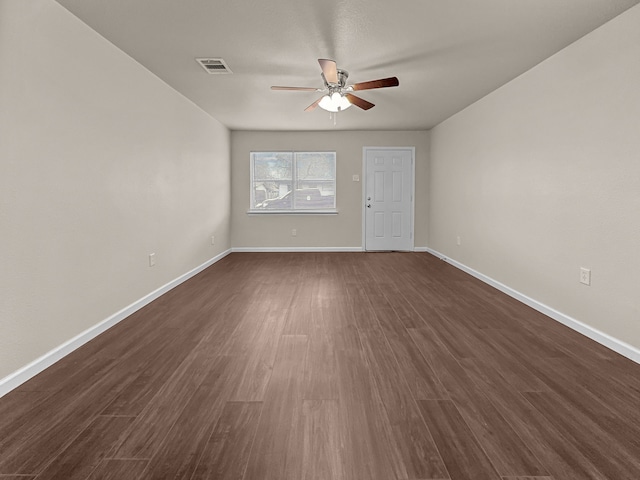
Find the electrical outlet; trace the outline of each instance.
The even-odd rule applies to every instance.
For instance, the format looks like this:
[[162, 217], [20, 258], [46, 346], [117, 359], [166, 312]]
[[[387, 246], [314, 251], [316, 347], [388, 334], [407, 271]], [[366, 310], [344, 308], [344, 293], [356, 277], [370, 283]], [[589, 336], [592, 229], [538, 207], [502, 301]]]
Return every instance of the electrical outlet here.
[[581, 267], [580, 270], [580, 283], [587, 285], [591, 285], [591, 270], [583, 267]]
[[149, 265], [149, 267], [153, 267], [156, 263], [156, 254], [154, 253], [150, 253], [148, 257]]
[[360, 180], [360, 179], [359, 175], [355, 174], [356, 175], [352, 175], [352, 181], [355, 182], [359, 182]]
[[295, 228], [291, 230], [291, 236], [295, 237], [296, 235], [297, 237], [297, 228], [296, 230]]
[[458, 235], [456, 238], [456, 243], [459, 247], [461, 244], [461, 237]]
[[211, 245], [215, 245], [215, 236], [212, 235], [211, 238]]

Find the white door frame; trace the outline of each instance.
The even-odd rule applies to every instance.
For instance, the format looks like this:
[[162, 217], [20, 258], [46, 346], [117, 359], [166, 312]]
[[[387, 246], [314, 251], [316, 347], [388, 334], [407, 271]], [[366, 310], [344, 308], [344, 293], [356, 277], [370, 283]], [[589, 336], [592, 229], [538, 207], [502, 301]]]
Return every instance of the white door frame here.
[[411, 246], [410, 250], [415, 252], [415, 238], [414, 234], [415, 214], [415, 147], [387, 147], [363, 146], [362, 169], [362, 194], [361, 198], [362, 206], [362, 250], [366, 252], [366, 198], [367, 176], [367, 152], [371, 150], [406, 150], [411, 152], [412, 165], [411, 168], [411, 190], [410, 194], [411, 202], [410, 235]]

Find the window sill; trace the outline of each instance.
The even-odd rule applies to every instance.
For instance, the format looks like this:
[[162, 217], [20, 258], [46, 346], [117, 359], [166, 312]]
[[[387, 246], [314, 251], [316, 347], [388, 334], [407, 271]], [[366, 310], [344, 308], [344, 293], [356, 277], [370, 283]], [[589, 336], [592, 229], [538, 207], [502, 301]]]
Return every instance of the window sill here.
[[251, 216], [255, 215], [259, 216], [264, 215], [338, 215], [338, 209], [331, 209], [329, 210], [294, 210], [296, 211], [288, 210], [248, 210], [247, 214]]

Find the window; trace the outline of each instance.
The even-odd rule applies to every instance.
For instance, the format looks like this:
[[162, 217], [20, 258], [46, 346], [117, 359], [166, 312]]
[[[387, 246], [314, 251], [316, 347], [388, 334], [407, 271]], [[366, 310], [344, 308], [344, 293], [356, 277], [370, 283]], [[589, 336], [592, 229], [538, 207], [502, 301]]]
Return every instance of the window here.
[[336, 152], [251, 152], [251, 194], [250, 213], [336, 213]]

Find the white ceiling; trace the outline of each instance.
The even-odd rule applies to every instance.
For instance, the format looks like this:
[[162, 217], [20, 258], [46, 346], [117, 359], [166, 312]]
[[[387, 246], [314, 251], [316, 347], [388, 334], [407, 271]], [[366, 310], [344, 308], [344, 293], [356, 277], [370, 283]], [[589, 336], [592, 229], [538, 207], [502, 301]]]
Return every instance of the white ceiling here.
[[[402, 0], [394, 1], [360, 0], [56, 0], [76, 16], [232, 130], [315, 130], [338, 129], [360, 130], [383, 129], [400, 130], [429, 129], [632, 6], [640, 0]], [[270, 85], [323, 87], [317, 58], [330, 58], [350, 73], [348, 84], [392, 76], [399, 77], [400, 87], [357, 92], [377, 106], [366, 112], [354, 107], [338, 114], [336, 127], [321, 108], [309, 113], [302, 111], [319, 97], [319, 93], [270, 91]], [[234, 73], [230, 75], [209, 75], [194, 61], [195, 57], [222, 57]]]

